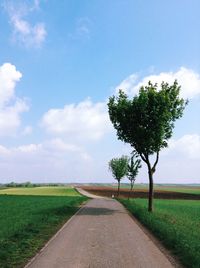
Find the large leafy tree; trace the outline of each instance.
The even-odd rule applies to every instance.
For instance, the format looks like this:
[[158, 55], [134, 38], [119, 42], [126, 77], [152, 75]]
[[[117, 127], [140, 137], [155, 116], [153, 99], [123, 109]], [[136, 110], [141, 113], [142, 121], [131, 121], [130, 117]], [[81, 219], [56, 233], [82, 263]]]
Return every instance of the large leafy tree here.
[[120, 188], [120, 184], [121, 180], [125, 175], [126, 177], [128, 165], [128, 158], [127, 156], [123, 156], [119, 158], [114, 158], [109, 161], [109, 169], [110, 169], [112, 173], [114, 178], [118, 181], [118, 189], [117, 194], [119, 197]]
[[[157, 84], [152, 84], [150, 81], [147, 86], [140, 88], [139, 93], [131, 99], [120, 89], [118, 97], [113, 96], [109, 98], [108, 106], [110, 119], [117, 131], [118, 139], [130, 144], [134, 148], [141, 158], [146, 164], [148, 169], [149, 183], [149, 194], [148, 211], [153, 211], [153, 174], [155, 173], [157, 164], [159, 159], [159, 154], [161, 149], [167, 146], [167, 141], [172, 135], [175, 120], [182, 116], [187, 101], [186, 101], [180, 97], [180, 87], [176, 80], [172, 85], [162, 82], [160, 89]], [[155, 153], [155, 160], [151, 164], [150, 157]]]
[[131, 186], [130, 189], [130, 193], [132, 192], [135, 180], [136, 180], [136, 176], [138, 175], [139, 169], [140, 167], [141, 169], [141, 161], [142, 160], [138, 159], [138, 155], [136, 151], [134, 151], [133, 150], [132, 155], [129, 161], [127, 171], [127, 176], [130, 181]]

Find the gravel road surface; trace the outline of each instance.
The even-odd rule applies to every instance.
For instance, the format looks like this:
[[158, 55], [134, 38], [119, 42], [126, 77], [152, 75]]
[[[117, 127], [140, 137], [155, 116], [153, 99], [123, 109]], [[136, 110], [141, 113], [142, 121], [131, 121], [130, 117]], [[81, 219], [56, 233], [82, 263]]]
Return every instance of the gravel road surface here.
[[115, 200], [103, 198], [96, 198], [89, 201], [62, 229], [35, 258], [35, 259], [25, 267], [30, 268], [132, 268], [136, 267], [147, 268], [168, 268], [173, 266], [165, 256], [128, 214], [122, 205]]

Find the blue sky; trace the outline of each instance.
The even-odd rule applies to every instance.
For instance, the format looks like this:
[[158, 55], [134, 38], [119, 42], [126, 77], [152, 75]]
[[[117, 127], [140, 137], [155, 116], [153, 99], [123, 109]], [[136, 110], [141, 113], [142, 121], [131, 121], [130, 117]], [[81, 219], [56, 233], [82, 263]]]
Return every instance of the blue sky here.
[[[182, 87], [182, 96], [189, 99], [189, 104], [185, 111], [183, 118], [176, 123], [173, 137], [169, 142], [169, 148], [162, 152], [155, 177], [155, 182], [200, 183], [199, 173], [200, 147], [200, 63], [200, 19], [199, 14], [200, 4], [198, 0], [186, 1], [129, 1], [119, 0], [71, 1], [35, 0], [26, 1], [18, 0], [0, 0], [0, 21], [0, 167], [1, 171], [0, 182], [29, 180], [34, 181], [52, 182], [56, 181], [65, 182], [114, 182], [107, 164], [111, 158], [125, 154], [130, 154], [132, 148], [117, 140], [115, 132], [108, 118], [106, 102], [109, 96], [115, 94], [119, 88], [123, 88], [131, 97], [138, 92], [138, 88], [150, 79], [155, 82], [168, 81], [172, 83], [176, 78]], [[147, 182], [147, 173], [145, 164], [137, 178], [138, 182]]]

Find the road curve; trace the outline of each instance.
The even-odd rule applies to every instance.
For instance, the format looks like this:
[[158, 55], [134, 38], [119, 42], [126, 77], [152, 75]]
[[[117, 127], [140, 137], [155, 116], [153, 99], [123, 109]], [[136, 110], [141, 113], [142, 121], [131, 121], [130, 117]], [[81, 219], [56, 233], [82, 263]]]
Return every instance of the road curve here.
[[142, 230], [132, 219], [121, 204], [115, 200], [109, 199], [98, 199], [96, 198], [89, 201], [64, 227], [34, 260], [25, 267], [28, 268], [132, 268], [136, 267], [147, 268], [168, 268], [173, 266], [165, 256]]
[[88, 192], [81, 188], [77, 187], [75, 189], [81, 194], [90, 198], [91, 198], [95, 199], [93, 198], [102, 199], [109, 199], [106, 197], [100, 196], [92, 194]]

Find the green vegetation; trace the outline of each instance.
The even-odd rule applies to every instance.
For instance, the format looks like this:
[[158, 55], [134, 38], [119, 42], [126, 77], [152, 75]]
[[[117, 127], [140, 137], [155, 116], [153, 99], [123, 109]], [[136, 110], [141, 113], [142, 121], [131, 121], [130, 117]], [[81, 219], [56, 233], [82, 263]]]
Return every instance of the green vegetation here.
[[[81, 203], [87, 200], [87, 198], [79, 195], [75, 190], [58, 187], [47, 189], [45, 186], [42, 193], [38, 187], [38, 194], [44, 194], [44, 196], [10, 195], [0, 195], [0, 267], [23, 267], [28, 260], [38, 252], [38, 251], [49, 239], [78, 209]], [[35, 189], [26, 189], [27, 193], [24, 193], [25, 189], [19, 189], [24, 194], [36, 194]], [[19, 195], [19, 192], [15, 189]]]
[[117, 194], [119, 197], [120, 187], [120, 183], [123, 177], [125, 177], [127, 174], [128, 168], [128, 164], [129, 160], [127, 156], [123, 156], [119, 158], [114, 158], [110, 160], [108, 164], [109, 164], [109, 168], [112, 173], [113, 177], [118, 181], [118, 190]]
[[199, 194], [200, 194], [200, 187], [186, 187], [182, 186], [184, 187], [179, 186], [175, 187], [166, 187], [168, 186], [162, 187], [158, 186], [154, 188], [157, 190], [160, 190], [171, 191], [184, 193]]
[[165, 246], [171, 250], [180, 260], [186, 267], [195, 268], [199, 267], [200, 261], [200, 234], [199, 230], [200, 226], [200, 201], [167, 200], [155, 200], [155, 213], [152, 214], [146, 213], [146, 200], [142, 199], [131, 199], [130, 201], [123, 199], [119, 200], [131, 211], [136, 218], [137, 218], [157, 236]]
[[137, 152], [133, 151], [132, 154], [131, 158], [129, 159], [128, 168], [127, 176], [129, 180], [131, 185], [130, 189], [132, 192], [134, 184], [136, 179], [136, 177], [139, 171], [139, 168], [143, 167], [141, 165], [141, 161], [142, 160], [138, 159], [138, 155]]
[[33, 183], [29, 181], [21, 182], [17, 182], [11, 181], [13, 182], [6, 183], [4, 184], [0, 183], [0, 189], [3, 185], [3, 187], [41, 187], [43, 186], [45, 187], [52, 186], [50, 187], [55, 186], [61, 186], [68, 187], [72, 186], [68, 183], [54, 183], [56, 182], [52, 183]]
[[[147, 86], [142, 86], [139, 91], [139, 94], [130, 99], [128, 97], [121, 89], [119, 92], [119, 97], [114, 96], [109, 98], [108, 107], [110, 119], [114, 127], [117, 131], [117, 137], [124, 142], [129, 143], [138, 154], [147, 166], [148, 171], [149, 185], [148, 212], [153, 212], [153, 174], [155, 173], [157, 164], [159, 160], [159, 156], [161, 149], [168, 146], [168, 140], [171, 138], [174, 126], [174, 122], [182, 116], [185, 107], [188, 102], [180, 97], [180, 87], [176, 80], [172, 85], [162, 82], [160, 88], [159, 88], [158, 84], [153, 84], [149, 81]], [[155, 159], [151, 164], [150, 156], [155, 154]]]
[[59, 196], [80, 196], [73, 188], [59, 187], [39, 187], [27, 188], [23, 187], [25, 188], [9, 188], [1, 190], [0, 192], [1, 196], [2, 194], [17, 195], [36, 195]]

